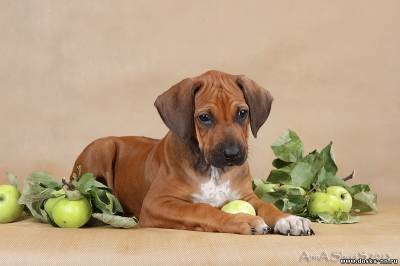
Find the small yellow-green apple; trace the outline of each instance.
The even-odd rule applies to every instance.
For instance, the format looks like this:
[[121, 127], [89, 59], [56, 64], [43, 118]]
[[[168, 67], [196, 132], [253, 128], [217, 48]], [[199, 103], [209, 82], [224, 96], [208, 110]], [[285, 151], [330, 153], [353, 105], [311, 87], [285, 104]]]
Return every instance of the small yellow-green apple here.
[[279, 188], [279, 184], [265, 183], [259, 185], [255, 188], [254, 192], [260, 199], [265, 193], [270, 192], [274, 192]]
[[19, 218], [21, 216], [23, 209], [23, 205], [18, 204], [18, 200], [20, 196], [20, 193], [16, 187], [11, 185], [0, 185], [0, 223], [7, 223], [12, 222]]
[[342, 205], [342, 211], [344, 212], [348, 212], [351, 210], [352, 204], [352, 197], [350, 193], [344, 188], [340, 186], [331, 186], [327, 188], [326, 193], [337, 196], [337, 197], [341, 199]]
[[256, 214], [256, 212], [253, 206], [249, 203], [245, 201], [241, 200], [234, 200], [224, 205], [221, 209], [222, 211], [227, 213], [234, 214], [242, 213], [251, 215], [255, 216]]
[[47, 199], [44, 206], [45, 210], [50, 217], [51, 219], [52, 217], [52, 212], [54, 207], [60, 200], [65, 198], [65, 195], [61, 196], [60, 196], [52, 198]]
[[342, 187], [336, 186], [332, 186], [328, 188], [326, 193], [320, 192], [316, 192], [311, 195], [308, 205], [308, 211], [311, 216], [318, 216], [318, 214], [325, 213], [332, 215], [339, 212], [350, 212], [352, 204], [352, 200], [351, 196], [347, 190]]
[[81, 227], [86, 224], [89, 220], [91, 216], [92, 212], [91, 206], [87, 199], [84, 197], [77, 200], [70, 200], [67, 198], [63, 198], [58, 201], [53, 208], [51, 212], [53, 220], [59, 227], [64, 228], [77, 228]]

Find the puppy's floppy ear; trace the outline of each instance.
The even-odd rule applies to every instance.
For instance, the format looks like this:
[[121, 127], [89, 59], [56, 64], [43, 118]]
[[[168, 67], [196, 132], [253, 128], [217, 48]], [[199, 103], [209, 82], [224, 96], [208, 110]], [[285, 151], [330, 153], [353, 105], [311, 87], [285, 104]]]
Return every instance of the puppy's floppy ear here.
[[194, 114], [194, 96], [196, 91], [200, 85], [196, 83], [191, 79], [187, 78], [178, 83], [162, 94], [158, 96], [154, 104], [158, 111], [163, 121], [169, 129], [179, 137], [185, 141], [190, 139], [194, 131], [194, 122], [193, 118]]
[[253, 136], [257, 138], [257, 133], [259, 129], [264, 123], [267, 119], [269, 115], [271, 108], [273, 98], [269, 92], [254, 82], [253, 80], [249, 79], [242, 75], [237, 78], [236, 82], [241, 89], [244, 95], [246, 102], [249, 107], [250, 120], [250, 124]]

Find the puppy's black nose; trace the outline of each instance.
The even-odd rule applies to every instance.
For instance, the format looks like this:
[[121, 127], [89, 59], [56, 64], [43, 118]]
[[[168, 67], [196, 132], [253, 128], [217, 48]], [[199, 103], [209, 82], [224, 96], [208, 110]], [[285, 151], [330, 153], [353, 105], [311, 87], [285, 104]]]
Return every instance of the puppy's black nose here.
[[231, 145], [233, 146], [226, 147], [224, 150], [224, 155], [225, 159], [229, 160], [233, 160], [239, 157], [241, 152], [239, 147], [235, 145]]

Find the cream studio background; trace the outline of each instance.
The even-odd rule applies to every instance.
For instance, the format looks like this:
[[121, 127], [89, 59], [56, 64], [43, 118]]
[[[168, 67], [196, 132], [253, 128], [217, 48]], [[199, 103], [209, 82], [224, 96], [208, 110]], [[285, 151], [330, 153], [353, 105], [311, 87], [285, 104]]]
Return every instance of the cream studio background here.
[[245, 74], [270, 90], [275, 100], [270, 118], [260, 132], [258, 139], [250, 139], [250, 161], [254, 177], [266, 177], [270, 170], [273, 156], [269, 146], [286, 128], [293, 128], [304, 140], [307, 151], [323, 147], [332, 139], [341, 176], [345, 175], [356, 169], [356, 183], [371, 183], [382, 201], [399, 200], [399, 173], [400, 61], [400, 1], [304, 1], [298, 2], [270, 1], [0, 1], [0, 137], [0, 172], [10, 171], [22, 177], [34, 170], [46, 170], [60, 177], [68, 175], [76, 157], [89, 142], [97, 138], [110, 135], [144, 135], [160, 139], [167, 131], [153, 106], [154, 99], [170, 86], [184, 78], [197, 75], [209, 69], [216, 69], [231, 73]]

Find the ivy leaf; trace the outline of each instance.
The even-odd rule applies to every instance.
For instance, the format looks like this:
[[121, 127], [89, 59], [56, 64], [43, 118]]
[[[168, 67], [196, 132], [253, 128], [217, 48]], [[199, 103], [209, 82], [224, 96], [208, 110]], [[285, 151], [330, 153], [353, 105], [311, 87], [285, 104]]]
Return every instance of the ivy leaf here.
[[54, 197], [54, 193], [62, 187], [61, 184], [54, 181], [50, 175], [46, 173], [42, 172], [35, 172], [28, 176], [25, 180], [23, 190], [19, 199], [17, 203], [25, 205], [28, 209], [31, 215], [36, 218], [43, 222], [48, 223], [50, 220], [47, 214], [44, 209], [44, 204], [47, 199]]
[[291, 189], [284, 191], [280, 190], [273, 192], [265, 192], [261, 199], [266, 202], [273, 203], [276, 207], [282, 211], [291, 213], [292, 214], [302, 214], [306, 213], [306, 200], [304, 196], [300, 194], [299, 190], [295, 188]]
[[295, 214], [304, 212], [305, 202], [303, 197], [299, 195], [294, 198], [292, 197], [288, 197], [280, 199], [274, 202], [274, 205], [279, 209], [284, 212], [289, 212], [287, 213]]
[[315, 175], [318, 173], [323, 166], [324, 164], [324, 162], [321, 157], [317, 150], [315, 150], [311, 152], [300, 161], [307, 163], [311, 165], [312, 171], [314, 174]]
[[274, 192], [268, 192], [264, 193], [264, 194], [261, 198], [262, 200], [266, 202], [273, 203], [280, 199], [283, 199], [285, 197], [286, 193], [283, 191], [276, 191]]
[[288, 212], [289, 208], [289, 200], [287, 198], [284, 198], [280, 199], [274, 202], [274, 204], [277, 208], [283, 212]]
[[30, 174], [29, 178], [35, 182], [40, 184], [47, 188], [52, 188], [57, 190], [62, 187], [61, 186], [60, 183], [55, 181], [54, 179], [49, 173], [41, 171], [35, 171]]
[[337, 176], [333, 173], [331, 172], [327, 172], [325, 169], [325, 167], [323, 167], [318, 174], [316, 184], [322, 189], [324, 189], [330, 186], [341, 186], [347, 188], [349, 188], [348, 187], [344, 180]]
[[320, 155], [321, 158], [323, 162], [324, 167], [326, 171], [326, 172], [330, 173], [334, 175], [336, 174], [338, 169], [336, 164], [332, 148], [332, 142], [330, 142], [326, 147], [321, 150]]
[[252, 186], [253, 190], [258, 186], [264, 184], [263, 180], [261, 179], [253, 179], [252, 182]]
[[113, 213], [120, 213], [122, 214], [124, 212], [121, 204], [119, 201], [114, 195], [107, 191], [106, 194], [106, 195], [109, 199], [109, 200], [113, 202]]
[[268, 182], [275, 183], [286, 184], [290, 184], [303, 187], [309, 189], [311, 185], [314, 181], [317, 173], [319, 169], [320, 162], [316, 152], [312, 152], [297, 162], [291, 163], [283, 168], [277, 169], [273, 169], [267, 179]]
[[106, 190], [95, 188], [91, 190], [91, 196], [93, 203], [94, 207], [100, 211], [100, 212], [108, 214], [123, 213], [123, 209], [120, 203], [113, 194]]
[[274, 153], [280, 160], [287, 162], [295, 162], [303, 157], [303, 143], [295, 132], [291, 130], [286, 130], [271, 146]]
[[107, 190], [111, 192], [111, 188], [110, 188], [102, 183], [96, 180], [95, 179], [93, 183], [94, 187]]
[[348, 190], [351, 195], [354, 196], [356, 194], [364, 191], [367, 192], [371, 191], [370, 187], [368, 186], [370, 185], [364, 184], [357, 184], [352, 186], [348, 189]]
[[314, 180], [315, 174], [313, 170], [311, 165], [305, 162], [297, 162], [294, 167], [290, 173], [291, 179], [291, 184], [295, 186], [299, 186], [308, 189], [310, 188], [310, 186]]
[[292, 214], [301, 214], [306, 212], [306, 205], [307, 203], [305, 198], [303, 195], [299, 195], [293, 194], [294, 195], [288, 194], [288, 199], [290, 204], [289, 209], [288, 211]]
[[44, 210], [43, 208], [44, 200], [40, 200], [40, 201], [33, 202], [31, 203], [27, 203], [26, 206], [29, 210], [30, 214], [35, 218], [39, 220], [44, 223], [48, 223], [50, 219], [49, 218], [47, 214]]
[[289, 169], [285, 169], [281, 168], [283, 169], [277, 169], [271, 170], [270, 174], [267, 179], [268, 182], [272, 183], [289, 184], [291, 181], [290, 171], [287, 170]]
[[94, 204], [93, 205], [103, 213], [112, 214], [113, 214], [113, 202], [107, 197], [106, 192], [105, 190], [96, 189], [92, 189], [91, 192], [91, 196], [93, 200]]
[[25, 205], [43, 200], [53, 197], [52, 193], [56, 190], [49, 188], [47, 188], [39, 187], [35, 185], [30, 189], [24, 189], [24, 190], [20, 197], [18, 201], [19, 204], [25, 204]]
[[126, 217], [115, 215], [108, 214], [104, 213], [93, 213], [92, 216], [93, 217], [98, 220], [106, 224], [108, 224], [114, 227], [123, 228], [131, 228], [136, 226], [138, 222], [137, 218], [135, 217]]
[[331, 215], [326, 213], [319, 214], [318, 217], [319, 218], [317, 221], [322, 223], [335, 224], [348, 224], [355, 223], [359, 222], [360, 218], [361, 217], [353, 216], [351, 214], [343, 212], [340, 212], [335, 215]]
[[24, 184], [23, 190], [20, 198], [19, 199], [19, 204], [26, 204], [35, 202], [48, 199], [48, 198], [52, 197], [52, 193], [62, 188], [62, 185], [52, 180], [48, 181], [48, 177], [44, 178], [40, 177], [38, 179], [36, 175], [30, 175], [25, 179]]
[[275, 168], [279, 169], [287, 166], [292, 163], [290, 162], [286, 162], [278, 158], [277, 158], [273, 160], [272, 164]]
[[362, 191], [354, 195], [353, 198], [352, 210], [356, 212], [372, 212], [376, 213], [378, 212], [377, 203], [377, 194], [371, 191]]
[[7, 172], [6, 173], [7, 177], [10, 184], [18, 189], [18, 180], [17, 176], [11, 173]]
[[94, 186], [94, 184], [93, 184], [95, 179], [93, 174], [91, 173], [85, 173], [76, 181], [75, 185], [78, 190], [83, 194], [87, 194]]
[[[303, 196], [304, 190], [300, 187], [294, 187], [290, 188], [287, 188], [285, 191], [288, 196], [292, 196], [291, 195], [295, 196], [299, 196], [299, 195], [303, 197], [305, 196]], [[281, 191], [280, 189], [279, 191]]]
[[378, 211], [377, 204], [377, 197], [376, 193], [372, 192], [369, 185], [365, 184], [356, 184], [347, 189], [352, 196], [353, 198], [352, 210], [359, 213], [362, 212], [369, 212], [371, 211], [376, 213]]
[[97, 181], [92, 173], [85, 173], [74, 183], [76, 187], [81, 193], [87, 197], [92, 199], [92, 202], [95, 208], [104, 213], [112, 214], [117, 213], [124, 213], [121, 205], [114, 195], [111, 194], [111, 189], [103, 184]]

